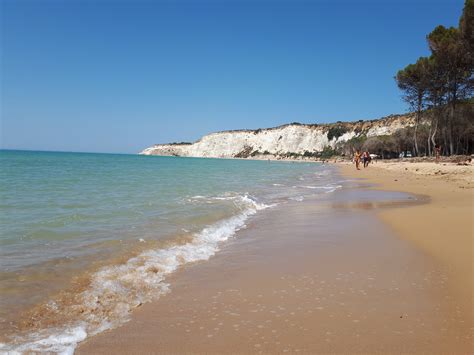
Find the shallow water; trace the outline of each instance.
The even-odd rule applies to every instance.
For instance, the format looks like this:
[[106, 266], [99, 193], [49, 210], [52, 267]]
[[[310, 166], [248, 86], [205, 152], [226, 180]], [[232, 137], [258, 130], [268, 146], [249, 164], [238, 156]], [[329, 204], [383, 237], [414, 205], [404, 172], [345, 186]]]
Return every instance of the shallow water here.
[[[246, 220], [260, 210], [291, 201], [299, 201], [333, 192], [345, 185], [332, 168], [323, 164], [140, 156], [128, 155], [0, 151], [0, 307], [1, 327], [21, 336], [15, 340], [8, 338], [0, 350], [70, 351], [78, 340], [124, 322], [132, 309], [168, 291], [167, 276], [186, 263], [208, 259], [219, 250], [220, 244], [245, 226]], [[18, 319], [27, 317], [27, 321], [17, 325]]]

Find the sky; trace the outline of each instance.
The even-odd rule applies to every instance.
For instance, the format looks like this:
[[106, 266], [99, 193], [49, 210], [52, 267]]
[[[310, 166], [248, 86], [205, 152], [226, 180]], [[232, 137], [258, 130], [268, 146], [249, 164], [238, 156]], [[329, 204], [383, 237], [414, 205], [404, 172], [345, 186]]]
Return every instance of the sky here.
[[408, 111], [394, 80], [396, 72], [419, 57], [429, 54], [425, 37], [436, 25], [457, 26], [464, 0], [259, 0], [168, 0], [1, 0], [1, 55], [0, 148], [12, 149], [125, 153], [135, 153], [155, 143], [194, 141], [213, 131], [271, 127], [291, 122], [317, 123], [371, 119]]

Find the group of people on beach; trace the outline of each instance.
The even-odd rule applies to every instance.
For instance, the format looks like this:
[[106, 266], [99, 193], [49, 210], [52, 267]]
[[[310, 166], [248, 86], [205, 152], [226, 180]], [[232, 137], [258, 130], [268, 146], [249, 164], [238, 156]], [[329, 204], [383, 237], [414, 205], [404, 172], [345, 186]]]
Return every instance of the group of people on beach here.
[[[361, 152], [360, 150], [356, 150], [354, 154], [353, 160], [353, 164], [354, 162], [357, 170], [360, 170], [360, 164], [362, 160], [363, 166], [364, 168], [368, 167], [369, 163], [373, 162], [372, 161], [372, 158], [368, 151]], [[434, 149], [435, 157], [435, 162], [438, 163], [440, 162], [440, 159], [442, 148], [440, 145], [435, 145]], [[374, 157], [378, 157], [375, 154]]]
[[360, 165], [361, 161], [363, 162], [363, 166], [364, 168], [368, 167], [368, 166], [372, 159], [368, 151], [365, 151], [361, 153], [359, 150], [356, 150], [353, 161], [356, 165], [356, 169], [359, 170], [360, 170]]

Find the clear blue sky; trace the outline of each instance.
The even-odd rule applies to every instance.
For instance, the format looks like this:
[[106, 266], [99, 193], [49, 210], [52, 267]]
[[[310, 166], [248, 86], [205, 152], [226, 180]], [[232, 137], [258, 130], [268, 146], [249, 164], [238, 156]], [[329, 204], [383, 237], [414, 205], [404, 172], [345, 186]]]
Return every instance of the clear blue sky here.
[[210, 1], [41, 0], [0, 0], [2, 7], [1, 148], [134, 153], [154, 143], [195, 140], [212, 131], [232, 129], [268, 127], [294, 121], [312, 123], [378, 118], [385, 115], [407, 111], [393, 78], [397, 70], [428, 53], [425, 37], [436, 25], [457, 26], [464, 0], [416, 0]]

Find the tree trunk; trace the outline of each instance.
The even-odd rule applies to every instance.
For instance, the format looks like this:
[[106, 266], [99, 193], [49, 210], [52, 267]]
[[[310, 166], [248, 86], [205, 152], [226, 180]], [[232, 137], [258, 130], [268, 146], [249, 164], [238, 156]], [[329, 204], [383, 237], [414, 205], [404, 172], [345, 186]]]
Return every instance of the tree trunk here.
[[432, 128], [430, 124], [429, 133], [427, 139], [427, 154], [425, 155], [430, 156], [431, 156], [431, 147], [430, 143]]
[[434, 119], [435, 124], [432, 135], [430, 136], [433, 148], [437, 147], [436, 146], [436, 142], [435, 138], [437, 133], [438, 127], [438, 119], [436, 116]]
[[[419, 102], [418, 107], [418, 108], [415, 120], [414, 133], [414, 155], [417, 156], [419, 155], [419, 151], [417, 139], [417, 130], [421, 115], [421, 105]], [[421, 100], [421, 99], [422, 98], [418, 99]]]
[[448, 148], [446, 148], [448, 144], [447, 135], [446, 129], [444, 129], [443, 132], [443, 140], [444, 142], [442, 151], [442, 155], [446, 155], [446, 149]]
[[418, 122], [415, 122], [414, 131], [414, 155], [417, 156], [419, 155], [419, 151], [417, 139], [417, 134]]
[[449, 154], [452, 155], [454, 154], [454, 148], [453, 135], [453, 131], [454, 111], [454, 103], [453, 103], [450, 108], [450, 112], [448, 122], [448, 129], [449, 149]]
[[449, 112], [447, 113], [445, 112], [443, 116], [444, 120], [443, 125], [444, 123], [444, 127], [442, 126], [443, 143], [441, 155], [447, 155], [448, 143], [448, 137], [449, 117]]

